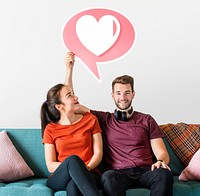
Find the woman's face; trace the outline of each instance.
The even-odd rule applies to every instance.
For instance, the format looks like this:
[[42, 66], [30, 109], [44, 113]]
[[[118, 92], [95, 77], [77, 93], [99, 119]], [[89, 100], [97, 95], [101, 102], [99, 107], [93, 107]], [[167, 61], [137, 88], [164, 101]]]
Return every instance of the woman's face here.
[[62, 88], [60, 92], [60, 98], [61, 104], [58, 104], [57, 108], [59, 109], [57, 110], [61, 110], [67, 113], [70, 112], [74, 112], [75, 105], [78, 104], [78, 97], [74, 95], [73, 91], [70, 87], [66, 86], [62, 87]]

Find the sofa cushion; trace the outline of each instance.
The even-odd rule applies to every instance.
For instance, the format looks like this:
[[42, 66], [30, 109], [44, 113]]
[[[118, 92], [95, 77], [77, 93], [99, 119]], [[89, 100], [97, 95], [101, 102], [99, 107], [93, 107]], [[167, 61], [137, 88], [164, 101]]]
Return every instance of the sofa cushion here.
[[198, 124], [193, 124], [180, 123], [176, 124], [172, 124], [160, 125], [161, 130], [163, 131], [166, 136], [167, 139], [177, 156], [178, 156], [184, 165], [185, 166], [187, 166], [192, 157], [199, 148], [200, 146], [200, 125]]
[[46, 184], [47, 178], [38, 178], [32, 177], [30, 178], [10, 183], [0, 183], [0, 195], [3, 196], [52, 196], [54, 195], [54, 191], [46, 186]]
[[[178, 176], [174, 176], [173, 179], [174, 180], [173, 187], [173, 196], [199, 196], [200, 194], [200, 186], [199, 182], [196, 181], [182, 182], [178, 180]], [[133, 195], [140, 196], [149, 196], [150, 194], [150, 190], [145, 188], [137, 188], [135, 189], [130, 189], [126, 191], [126, 196], [135, 196]], [[62, 196], [64, 196], [63, 194]]]
[[5, 130], [4, 130], [0, 132], [0, 177], [0, 182], [10, 182], [25, 178], [33, 176], [34, 174], [33, 172], [26, 163], [23, 158], [18, 152], [13, 144], [9, 138]]
[[173, 179], [174, 179], [173, 190], [173, 196], [199, 196], [200, 194], [200, 183], [197, 181], [191, 181], [185, 182], [179, 181], [178, 176], [174, 176]]
[[5, 129], [9, 137], [18, 151], [23, 157], [26, 162], [32, 170], [34, 172], [34, 176], [37, 177], [47, 177], [50, 175], [47, 169], [44, 156], [44, 149], [42, 143], [41, 130], [39, 129], [30, 129], [26, 128], [28, 129]]
[[189, 164], [182, 172], [179, 177], [179, 180], [184, 181], [195, 180], [200, 181], [200, 148], [194, 155], [189, 163]]

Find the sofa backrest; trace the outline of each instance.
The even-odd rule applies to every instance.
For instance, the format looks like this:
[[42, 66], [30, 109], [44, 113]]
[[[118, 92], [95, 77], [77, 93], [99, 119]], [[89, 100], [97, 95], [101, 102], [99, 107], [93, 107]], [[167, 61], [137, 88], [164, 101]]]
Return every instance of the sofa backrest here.
[[181, 161], [175, 153], [171, 147], [169, 143], [166, 138], [163, 138], [164, 142], [170, 157], [170, 162], [169, 167], [170, 167], [173, 174], [174, 175], [180, 175], [180, 174], [184, 168], [184, 167]]
[[[26, 162], [33, 171], [35, 175], [35, 177], [47, 177], [51, 174], [47, 170], [44, 156], [44, 148], [42, 143], [41, 130], [39, 129], [2, 129], [1, 127], [0, 131], [5, 130], [16, 148]], [[167, 149], [170, 156], [170, 163], [169, 165], [174, 175], [180, 175], [181, 172], [184, 168], [183, 164], [174, 152], [166, 138], [163, 139]]]
[[44, 148], [42, 143], [41, 130], [39, 129], [2, 129], [1, 127], [0, 131], [5, 130], [14, 145], [25, 161], [28, 165], [33, 171], [35, 177], [48, 177], [49, 173], [46, 167], [46, 165], [44, 155]]

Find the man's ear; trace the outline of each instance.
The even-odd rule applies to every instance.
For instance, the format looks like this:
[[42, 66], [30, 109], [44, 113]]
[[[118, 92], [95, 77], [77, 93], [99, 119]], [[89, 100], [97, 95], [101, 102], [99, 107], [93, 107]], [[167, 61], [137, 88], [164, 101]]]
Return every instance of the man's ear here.
[[132, 99], [136, 98], [135, 97], [135, 91], [133, 91], [133, 94]]

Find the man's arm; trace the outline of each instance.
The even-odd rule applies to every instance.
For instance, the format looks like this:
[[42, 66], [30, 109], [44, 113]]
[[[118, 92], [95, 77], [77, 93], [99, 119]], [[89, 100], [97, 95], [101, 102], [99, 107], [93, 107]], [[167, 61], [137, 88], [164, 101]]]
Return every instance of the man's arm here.
[[157, 168], [158, 168], [162, 167], [170, 170], [170, 167], [169, 169], [168, 165], [170, 161], [170, 158], [164, 143], [162, 138], [157, 138], [155, 139], [151, 139], [150, 142], [153, 152], [157, 160], [157, 162], [152, 165], [152, 171]]

